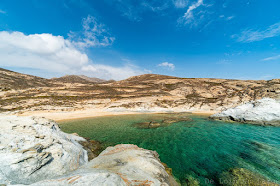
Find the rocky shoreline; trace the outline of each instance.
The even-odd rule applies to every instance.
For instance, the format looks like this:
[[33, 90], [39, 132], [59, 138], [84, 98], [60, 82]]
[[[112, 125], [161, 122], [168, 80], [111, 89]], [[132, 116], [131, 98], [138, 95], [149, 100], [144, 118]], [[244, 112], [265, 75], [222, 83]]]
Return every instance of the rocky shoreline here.
[[55, 122], [44, 118], [36, 117], [0, 116], [0, 184], [11, 185], [17, 184], [46, 185], [128, 185], [178, 185], [173, 176], [167, 173], [166, 168], [160, 160], [159, 156], [156, 152], [140, 148], [136, 145], [122, 144], [106, 148], [98, 157], [91, 153], [92, 160], [89, 161], [88, 151], [84, 149], [80, 143], [86, 143], [89, 149], [92, 148], [84, 138], [71, 134], [67, 134], [61, 131]]
[[259, 125], [270, 126], [280, 126], [280, 101], [278, 100], [273, 99], [269, 98], [263, 98], [263, 99], [252, 101], [236, 107], [228, 109], [217, 114], [212, 115], [211, 114], [210, 119], [225, 121], [233, 121], [243, 123], [255, 124]]

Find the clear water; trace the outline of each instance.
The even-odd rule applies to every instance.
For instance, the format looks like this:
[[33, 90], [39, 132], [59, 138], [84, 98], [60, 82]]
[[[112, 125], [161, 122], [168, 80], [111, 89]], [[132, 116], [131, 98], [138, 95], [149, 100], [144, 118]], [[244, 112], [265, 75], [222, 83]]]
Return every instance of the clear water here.
[[143, 148], [157, 151], [160, 156], [161, 161], [167, 164], [173, 171], [174, 176], [183, 182], [189, 175], [200, 181], [201, 185], [206, 185], [205, 179], [210, 179], [218, 183], [219, 176], [224, 172], [232, 168], [245, 168], [254, 172], [258, 173], [275, 182], [280, 181], [280, 128], [274, 127], [266, 127], [243, 124], [229, 123], [208, 120], [207, 117], [201, 116], [189, 115], [193, 121], [175, 123], [169, 126], [152, 129], [142, 129], [136, 128], [134, 124], [139, 122], [156, 121], [162, 119], [166, 114], [145, 114], [141, 115], [130, 115], [99, 117], [90, 119], [74, 120], [60, 123], [61, 129], [66, 132], [71, 133], [75, 132], [82, 136], [103, 142], [107, 146], [119, 144], [135, 144]]

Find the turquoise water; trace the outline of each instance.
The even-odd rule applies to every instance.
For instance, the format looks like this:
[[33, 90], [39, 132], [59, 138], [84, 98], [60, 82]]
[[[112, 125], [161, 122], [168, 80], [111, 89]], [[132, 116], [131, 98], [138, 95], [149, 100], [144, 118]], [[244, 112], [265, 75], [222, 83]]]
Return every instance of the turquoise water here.
[[174, 176], [183, 182], [187, 177], [191, 176], [200, 181], [201, 185], [207, 185], [206, 179], [210, 179], [218, 183], [219, 177], [223, 172], [227, 172], [232, 168], [245, 168], [256, 173], [258, 173], [270, 180], [275, 182], [280, 180], [280, 128], [274, 127], [266, 127], [234, 123], [228, 123], [217, 121], [212, 121], [203, 116], [187, 115], [193, 120], [175, 123], [171, 125], [154, 129], [140, 129], [134, 126], [136, 122], [159, 121], [168, 115], [164, 114], [144, 114], [142, 115], [129, 115], [101, 117], [63, 122], [60, 125], [61, 129], [66, 132], [71, 133], [75, 132], [82, 136], [103, 142], [106, 146], [120, 144], [120, 143], [129, 144], [135, 144], [143, 148], [157, 151], [160, 156], [161, 161], [167, 164], [173, 171]]

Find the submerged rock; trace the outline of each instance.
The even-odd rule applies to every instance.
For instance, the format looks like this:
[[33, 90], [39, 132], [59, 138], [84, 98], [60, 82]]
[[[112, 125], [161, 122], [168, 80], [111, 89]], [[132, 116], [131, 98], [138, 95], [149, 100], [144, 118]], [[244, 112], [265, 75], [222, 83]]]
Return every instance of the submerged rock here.
[[275, 125], [279, 126], [280, 124], [280, 101], [278, 100], [273, 99], [269, 98], [264, 98], [256, 101], [252, 101], [242, 105], [238, 106], [237, 107], [228, 109], [220, 113], [210, 116], [211, 119], [227, 121], [234, 121], [238, 122], [255, 124], [266, 125]]
[[148, 129], [156, 128], [161, 127], [161, 123], [152, 121], [151, 122], [147, 122], [137, 123], [136, 122], [135, 127], [139, 128]]
[[246, 169], [242, 168], [236, 168], [229, 171], [230, 172], [223, 173], [220, 179], [219, 180], [219, 184], [227, 186], [258, 186], [262, 185], [271, 186], [277, 186], [278, 184], [271, 182], [266, 179], [262, 176], [258, 174], [252, 172]]
[[[183, 122], [192, 121], [192, 119], [186, 116], [181, 116], [180, 113], [176, 113], [178, 114], [172, 114], [175, 116], [169, 116], [167, 117], [163, 115], [164, 116], [160, 115], [159, 114], [158, 119], [156, 116], [154, 121], [144, 122], [134, 124], [134, 125], [136, 128], [149, 129], [157, 128], [161, 127], [165, 127], [178, 122]], [[162, 118], [164, 119], [161, 119]]]
[[42, 118], [34, 117], [0, 116], [0, 184], [28, 184], [45, 179], [53, 178], [74, 170], [88, 162], [88, 158], [87, 153], [77, 141], [84, 141], [83, 138], [73, 135], [67, 134], [61, 131], [56, 123], [50, 120]]

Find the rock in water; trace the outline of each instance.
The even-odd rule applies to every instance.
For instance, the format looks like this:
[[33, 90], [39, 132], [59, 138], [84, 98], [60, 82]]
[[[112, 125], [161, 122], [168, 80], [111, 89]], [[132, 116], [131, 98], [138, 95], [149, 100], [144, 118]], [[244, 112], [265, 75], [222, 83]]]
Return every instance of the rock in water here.
[[245, 123], [247, 123], [265, 125], [280, 125], [280, 101], [278, 100], [273, 99], [269, 98], [264, 98], [256, 101], [252, 101], [242, 105], [238, 106], [237, 107], [228, 109], [220, 113], [210, 116], [211, 120], [212, 119], [227, 121], [235, 121]]
[[232, 169], [228, 172], [224, 172], [221, 176], [219, 180], [219, 185], [230, 186], [262, 186], [260, 185], [267, 186], [278, 186], [278, 184], [271, 182], [266, 179], [262, 176], [256, 173], [254, 173], [246, 169], [242, 168], [236, 168]]
[[87, 153], [78, 142], [84, 140], [83, 138], [73, 135], [67, 134], [61, 131], [56, 123], [50, 120], [44, 118], [34, 117], [2, 116], [0, 118], [0, 184], [28, 184], [45, 179], [53, 178], [74, 170], [88, 162], [88, 158]]

